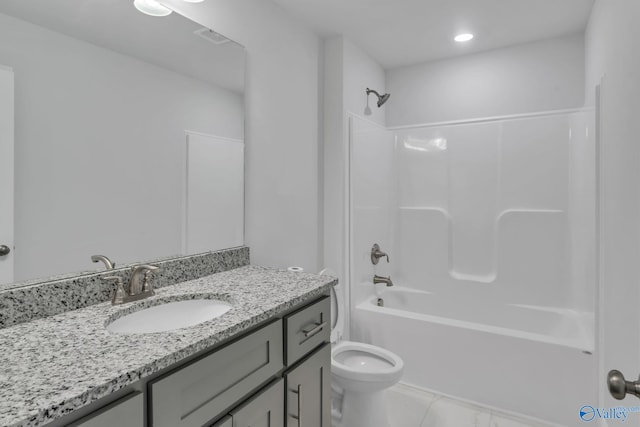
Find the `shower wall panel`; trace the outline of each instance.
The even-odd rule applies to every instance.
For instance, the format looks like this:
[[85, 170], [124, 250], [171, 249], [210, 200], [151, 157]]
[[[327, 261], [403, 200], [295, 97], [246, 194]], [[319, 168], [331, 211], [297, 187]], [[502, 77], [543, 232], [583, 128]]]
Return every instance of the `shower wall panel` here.
[[[397, 202], [395, 172], [396, 163], [394, 159], [395, 154], [393, 133], [374, 123], [352, 117], [350, 121], [351, 148], [350, 155], [351, 174], [350, 179], [351, 191], [350, 214], [352, 241], [351, 256], [352, 267], [351, 274], [351, 299], [357, 302], [371, 294], [374, 271], [370, 258], [372, 244], [377, 243], [395, 259], [391, 246], [395, 236], [394, 230], [396, 226], [395, 213]], [[380, 267], [384, 267], [382, 260]]]
[[[594, 241], [594, 152], [589, 130], [592, 119], [590, 113], [553, 114], [461, 124], [407, 128], [392, 131], [366, 124], [360, 119], [352, 118], [352, 226], [353, 284], [363, 286], [354, 303], [370, 291], [372, 274], [392, 275], [395, 284], [478, 302], [483, 300], [592, 311], [594, 289], [592, 264]], [[368, 254], [374, 241], [391, 254], [391, 264], [371, 265]]]

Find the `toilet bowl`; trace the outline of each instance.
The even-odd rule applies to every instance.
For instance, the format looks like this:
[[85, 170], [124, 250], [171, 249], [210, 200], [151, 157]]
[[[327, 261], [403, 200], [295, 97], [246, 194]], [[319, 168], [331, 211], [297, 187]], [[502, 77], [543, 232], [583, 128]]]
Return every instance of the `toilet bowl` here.
[[[341, 339], [343, 330], [341, 285], [337, 285], [333, 290], [332, 331], [331, 337], [332, 347], [331, 356], [332, 399], [332, 419], [333, 427], [389, 427], [384, 394], [384, 390], [395, 384], [401, 379], [404, 365], [402, 359], [390, 351], [377, 346], [358, 342], [345, 341]], [[330, 270], [326, 269], [319, 274], [335, 275]]]

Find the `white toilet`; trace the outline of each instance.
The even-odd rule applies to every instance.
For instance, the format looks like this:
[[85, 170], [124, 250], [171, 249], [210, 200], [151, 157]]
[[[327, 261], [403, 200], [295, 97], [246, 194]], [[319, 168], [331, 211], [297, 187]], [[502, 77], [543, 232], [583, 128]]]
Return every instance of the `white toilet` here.
[[[332, 350], [331, 370], [332, 386], [332, 419], [333, 427], [389, 427], [384, 394], [385, 389], [397, 383], [403, 375], [403, 362], [401, 358], [388, 350], [375, 346], [358, 342], [342, 341], [342, 337], [344, 325], [343, 316], [344, 311], [342, 302], [343, 285], [338, 285], [332, 292], [332, 330], [331, 334]], [[320, 274], [336, 275], [329, 269], [325, 269]]]

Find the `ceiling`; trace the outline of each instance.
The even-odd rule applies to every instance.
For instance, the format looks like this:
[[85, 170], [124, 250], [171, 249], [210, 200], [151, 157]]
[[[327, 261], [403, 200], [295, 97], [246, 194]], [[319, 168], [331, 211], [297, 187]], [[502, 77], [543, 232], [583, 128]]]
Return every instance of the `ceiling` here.
[[[363, 49], [385, 69], [423, 62], [582, 32], [586, 26], [594, 0], [273, 0], [291, 14], [304, 22], [320, 35], [326, 37], [341, 35]], [[452, 40], [455, 35], [464, 32], [474, 33], [475, 38], [467, 43], [457, 43]]]
[[0, 0], [0, 13], [18, 18], [46, 28], [153, 64], [240, 93], [244, 92], [244, 49], [233, 42], [217, 45], [194, 34], [196, 30], [203, 30], [202, 26], [176, 13], [160, 18], [147, 16], [137, 11], [130, 0]]

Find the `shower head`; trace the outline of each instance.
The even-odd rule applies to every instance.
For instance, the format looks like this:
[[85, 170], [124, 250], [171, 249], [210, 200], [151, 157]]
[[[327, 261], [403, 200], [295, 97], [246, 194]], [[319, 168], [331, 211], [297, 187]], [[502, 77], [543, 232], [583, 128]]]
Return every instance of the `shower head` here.
[[366, 92], [367, 96], [371, 93], [374, 93], [378, 98], [377, 106], [380, 108], [389, 98], [391, 94], [387, 93], [380, 95], [377, 91], [366, 88]]

